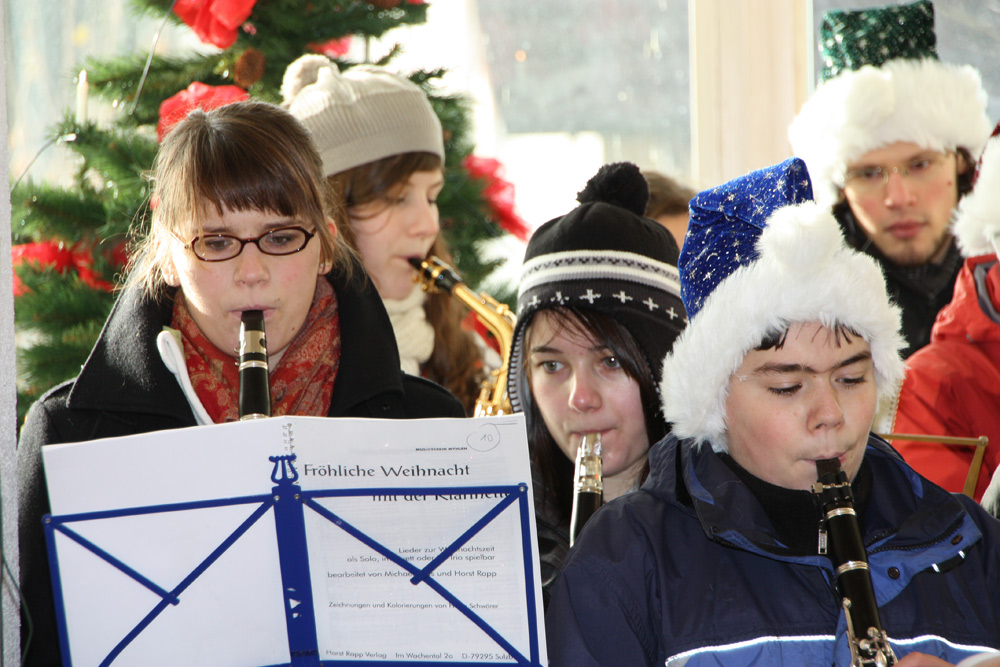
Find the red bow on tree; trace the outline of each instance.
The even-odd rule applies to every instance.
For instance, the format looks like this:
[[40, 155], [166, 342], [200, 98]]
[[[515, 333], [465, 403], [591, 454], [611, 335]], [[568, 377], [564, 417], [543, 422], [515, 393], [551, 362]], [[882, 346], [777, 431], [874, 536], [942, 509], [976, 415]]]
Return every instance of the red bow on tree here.
[[[15, 245], [12, 248], [12, 264], [14, 268], [26, 263], [35, 265], [41, 268], [52, 267], [61, 274], [71, 269], [77, 272], [82, 282], [94, 289], [109, 291], [114, 290], [114, 284], [104, 280], [93, 268], [93, 250], [89, 245], [82, 242], [68, 248], [62, 241], [49, 240]], [[127, 263], [127, 257], [124, 244], [119, 244], [109, 250], [109, 258], [115, 266], [122, 267]], [[13, 287], [14, 297], [21, 296], [29, 291], [20, 280], [15, 271]]]
[[194, 82], [186, 89], [163, 101], [160, 106], [159, 111], [160, 118], [157, 127], [158, 140], [162, 142], [167, 133], [193, 110], [199, 108], [207, 111], [237, 101], [249, 99], [248, 92], [234, 85], [212, 86], [199, 82]]
[[203, 42], [212, 44], [222, 49], [229, 48], [236, 40], [238, 29], [249, 17], [257, 0], [177, 0], [173, 10], [195, 33]]
[[524, 220], [516, 213], [514, 203], [514, 185], [501, 177], [502, 165], [498, 160], [491, 158], [484, 158], [468, 155], [463, 162], [464, 167], [473, 178], [485, 181], [484, 194], [500, 227], [522, 241], [527, 241], [530, 231]]
[[324, 55], [332, 59], [340, 58], [348, 53], [351, 45], [351, 36], [347, 36], [342, 38], [332, 39], [321, 43], [317, 42], [310, 43], [306, 46], [310, 51]]

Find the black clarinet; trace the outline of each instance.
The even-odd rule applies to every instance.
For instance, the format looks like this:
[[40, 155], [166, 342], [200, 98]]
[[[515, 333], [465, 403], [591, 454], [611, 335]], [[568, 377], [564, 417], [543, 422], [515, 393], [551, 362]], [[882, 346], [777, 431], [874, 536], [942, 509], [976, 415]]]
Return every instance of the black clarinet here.
[[570, 547], [574, 544], [587, 521], [603, 505], [603, 492], [602, 461], [600, 457], [601, 439], [599, 434], [585, 434], [576, 456], [574, 483], [575, 490], [573, 500], [570, 525]]
[[812, 488], [822, 512], [819, 540], [819, 553], [829, 555], [835, 570], [837, 588], [842, 600], [853, 667], [894, 665], [897, 661], [881, 623], [868, 564], [867, 555], [860, 532], [850, 484], [837, 459], [827, 459], [816, 462], [818, 478]]
[[263, 312], [258, 310], [243, 311], [241, 322], [238, 363], [239, 385], [239, 399], [238, 408], [240, 421], [271, 417], [271, 402], [269, 386], [269, 374]]

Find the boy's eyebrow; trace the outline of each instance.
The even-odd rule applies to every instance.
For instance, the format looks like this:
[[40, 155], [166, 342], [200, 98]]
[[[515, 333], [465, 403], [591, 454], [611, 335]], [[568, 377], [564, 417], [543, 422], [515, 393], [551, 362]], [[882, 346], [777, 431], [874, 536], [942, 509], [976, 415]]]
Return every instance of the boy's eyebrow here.
[[[753, 374], [774, 374], [802, 372], [812, 374], [816, 374], [820, 372], [810, 366], [792, 363], [786, 364], [767, 362], [754, 369]], [[864, 351], [856, 354], [833, 365], [828, 371], [832, 371], [840, 369], [865, 360], [870, 360], [872, 356], [870, 351]]]

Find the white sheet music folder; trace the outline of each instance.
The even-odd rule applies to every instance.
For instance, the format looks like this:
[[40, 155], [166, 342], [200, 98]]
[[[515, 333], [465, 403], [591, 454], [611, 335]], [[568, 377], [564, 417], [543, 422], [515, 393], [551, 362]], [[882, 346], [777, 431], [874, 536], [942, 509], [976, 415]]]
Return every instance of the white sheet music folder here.
[[113, 665], [309, 666], [326, 665], [546, 665], [532, 494], [523, 415], [474, 419], [380, 420], [284, 417], [45, 447], [42, 452], [52, 512], [44, 518], [65, 665]]

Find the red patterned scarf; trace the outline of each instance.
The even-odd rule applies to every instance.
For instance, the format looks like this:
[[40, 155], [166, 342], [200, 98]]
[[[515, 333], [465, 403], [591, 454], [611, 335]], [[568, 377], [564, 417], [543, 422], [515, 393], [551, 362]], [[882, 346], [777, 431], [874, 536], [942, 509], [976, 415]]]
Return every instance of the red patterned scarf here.
[[[340, 332], [336, 295], [326, 279], [319, 278], [312, 305], [302, 329], [289, 345], [275, 368], [271, 369], [270, 382], [273, 415], [296, 415], [327, 416], [340, 358]], [[235, 358], [219, 349], [206, 338], [191, 316], [182, 293], [178, 292], [175, 299], [171, 326], [181, 333], [185, 361], [192, 384], [198, 397], [215, 424], [238, 420], [238, 372]]]

